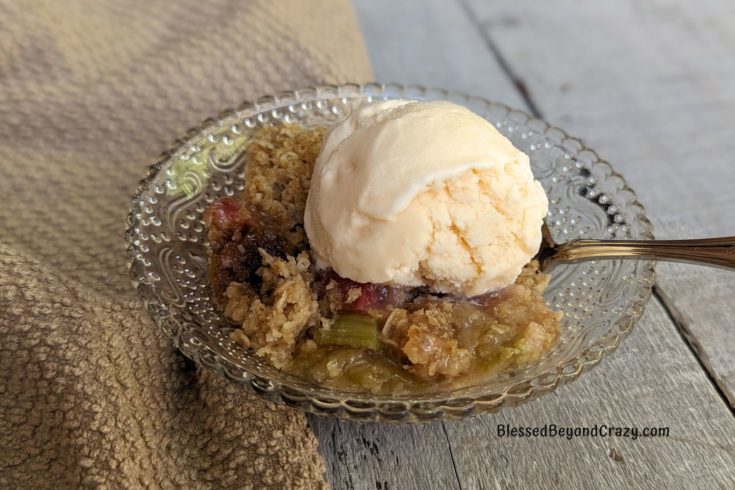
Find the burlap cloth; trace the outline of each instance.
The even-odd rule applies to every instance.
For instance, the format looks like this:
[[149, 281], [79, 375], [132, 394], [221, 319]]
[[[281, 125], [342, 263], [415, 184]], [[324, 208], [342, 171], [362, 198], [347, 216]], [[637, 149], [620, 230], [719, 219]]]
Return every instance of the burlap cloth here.
[[138, 487], [317, 488], [323, 485], [323, 465], [316, 450], [316, 442], [301, 413], [271, 404], [196, 369], [179, 355], [146, 316], [128, 283], [123, 242], [124, 221], [132, 192], [156, 156], [194, 123], [247, 99], [277, 91], [324, 82], [365, 81], [372, 76], [351, 8], [342, 0], [212, 1], [185, 0], [28, 1], [0, 0], [0, 409], [0, 488]]

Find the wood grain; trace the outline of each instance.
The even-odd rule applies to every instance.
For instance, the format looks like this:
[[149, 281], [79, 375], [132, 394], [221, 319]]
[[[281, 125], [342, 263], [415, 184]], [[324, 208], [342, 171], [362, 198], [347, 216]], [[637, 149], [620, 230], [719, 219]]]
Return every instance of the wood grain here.
[[331, 419], [312, 417], [309, 423], [320, 441], [320, 450], [327, 464], [327, 475], [333, 489], [425, 489], [430, 488], [455, 489], [459, 487], [446, 434], [440, 422], [423, 425], [395, 425], [341, 421]]
[[523, 103], [515, 88], [507, 82], [502, 69], [495, 61], [485, 45], [481, 34], [456, 0], [432, 0], [410, 1], [378, 0], [352, 0], [378, 81], [429, 85], [449, 89], [461, 90], [475, 95], [490, 96], [495, 100], [519, 108]]
[[[611, 1], [594, 2], [556, 1], [542, 9], [532, 0], [508, 2], [471, 1], [470, 12], [484, 30], [484, 37], [494, 45], [525, 85], [545, 117], [586, 141], [625, 175], [647, 209], [659, 238], [672, 238], [735, 235], [735, 125], [735, 3], [723, 1], [696, 2], [676, 1]], [[735, 277], [732, 272], [687, 265], [661, 263], [657, 268], [659, 287], [668, 298], [672, 313], [692, 335], [693, 342], [700, 347], [701, 357], [732, 406], [735, 402]]]
[[[512, 487], [589, 488], [629, 487], [634, 488], [732, 488], [735, 484], [735, 450], [732, 444], [735, 420], [664, 309], [656, 300], [652, 302], [630, 338], [591, 373], [547, 396], [516, 409], [463, 421], [414, 427], [349, 423], [326, 419], [310, 418], [328, 467], [328, 476], [334, 488], [499, 488]], [[655, 103], [657, 89], [653, 80], [638, 84], [635, 71], [615, 78], [621, 87], [599, 86], [597, 97], [587, 76], [601, 84], [621, 68], [615, 59], [645, 40], [644, 32], [627, 39], [629, 17], [615, 17], [614, 2], [545, 2], [543, 8], [533, 1], [473, 3], [468, 11], [457, 1], [395, 2], [384, 0], [353, 0], [378, 79], [452, 87], [523, 108], [524, 99], [507, 71], [521, 79], [540, 108], [553, 121], [585, 138], [625, 174], [637, 191], [655, 183], [661, 188], [674, 187], [675, 199], [657, 193], [643, 196], [660, 231], [699, 225], [702, 234], [723, 233], [724, 225], [702, 221], [710, 208], [733, 201], [721, 193], [699, 202], [692, 193], [717, 185], [720, 193], [725, 185], [701, 180], [702, 165], [721, 179], [733, 176], [712, 162], [701, 160], [694, 149], [704, 146], [687, 141], [677, 150], [682, 133], [672, 126], [655, 126], [655, 111], [673, 111], [682, 118], [681, 97], [691, 112], [699, 99], [713, 114], [716, 102], [677, 88]], [[509, 439], [496, 436], [499, 422], [519, 426], [613, 424], [639, 426], [669, 426], [671, 437], [659, 439]], [[718, 292], [708, 288], [724, 317], [691, 321], [691, 312], [668, 282], [662, 285], [684, 312], [684, 321], [697, 333], [720, 328], [735, 317]], [[690, 168], [684, 172], [693, 183], [688, 188], [675, 177], [648, 177], [662, 154]], [[589, 62], [584, 73], [577, 68], [563, 82], [560, 74], [573, 69], [574, 59], [554, 67], [553, 49], [562, 49]], [[578, 7], [585, 9], [587, 39], [565, 31], [579, 27], [562, 20]], [[708, 132], [698, 136], [711, 143], [726, 144], [728, 132], [698, 118]], [[688, 273], [698, 270], [681, 266], [658, 267], [662, 276]], [[640, 111], [648, 116], [636, 124], [643, 134], [630, 130], [628, 118]], [[712, 34], [727, 39], [729, 29], [719, 26], [722, 33]], [[730, 347], [719, 346], [726, 362]], [[578, 86], [588, 87], [578, 97], [574, 97]], [[735, 69], [718, 66], [718, 75]], [[690, 278], [700, 290], [706, 282]], [[555, 29], [543, 28], [547, 21], [554, 21]], [[504, 58], [508, 66], [498, 64], [497, 54]], [[674, 213], [676, 206], [685, 206], [683, 214]], [[703, 342], [704, 351], [718, 353]], [[618, 105], [607, 100], [611, 91]], [[485, 44], [489, 32], [494, 46]], [[725, 280], [726, 276], [714, 274], [715, 280]], [[570, 35], [577, 45], [568, 46]], [[666, 203], [674, 208], [666, 215]]]

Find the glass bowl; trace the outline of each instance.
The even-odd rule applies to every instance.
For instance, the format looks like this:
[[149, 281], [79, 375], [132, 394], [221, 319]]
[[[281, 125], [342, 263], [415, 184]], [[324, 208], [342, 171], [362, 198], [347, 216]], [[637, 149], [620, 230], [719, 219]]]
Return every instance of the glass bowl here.
[[565, 311], [559, 343], [535, 365], [503, 374], [483, 384], [421, 395], [391, 396], [346, 392], [329, 389], [280, 371], [229, 339], [230, 328], [212, 305], [206, 279], [207, 245], [202, 213], [208, 204], [221, 197], [234, 195], [242, 189], [243, 167], [236, 157], [259, 126], [296, 122], [307, 127], [331, 124], [362, 104], [392, 98], [449, 100], [463, 105], [490, 121], [530, 157], [534, 173], [547, 191], [550, 203], [546, 221], [555, 240], [561, 242], [578, 237], [652, 239], [651, 226], [634, 194], [619, 174], [580, 141], [526, 113], [485, 99], [439, 89], [391, 84], [348, 85], [307, 88], [268, 97], [227, 111], [191, 130], [155, 163], [137, 190], [127, 222], [127, 255], [132, 282], [153, 320], [182, 353], [204, 367], [266, 397], [312, 413], [352, 419], [403, 422], [418, 422], [441, 418], [457, 419], [524, 403], [573, 380], [596, 364], [628, 335], [650, 296], [654, 278], [653, 262], [611, 260], [559, 266], [551, 270], [552, 280], [544, 297], [553, 308]]

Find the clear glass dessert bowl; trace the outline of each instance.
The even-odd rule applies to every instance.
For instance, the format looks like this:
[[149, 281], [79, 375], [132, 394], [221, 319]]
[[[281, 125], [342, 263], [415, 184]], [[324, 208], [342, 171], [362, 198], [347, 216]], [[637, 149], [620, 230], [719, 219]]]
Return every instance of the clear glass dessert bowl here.
[[262, 126], [294, 123], [309, 127], [330, 125], [364, 103], [393, 98], [448, 100], [465, 106], [491, 122], [530, 158], [534, 174], [548, 192], [549, 210], [546, 222], [556, 243], [579, 238], [652, 239], [651, 226], [634, 193], [619, 174], [577, 139], [523, 112], [485, 99], [439, 89], [391, 84], [346, 85], [308, 88], [264, 98], [223, 113], [192, 129], [152, 166], [133, 199], [126, 232], [127, 256], [132, 282], [154, 322], [184, 355], [218, 374], [268, 398], [313, 413], [352, 419], [404, 422], [418, 422], [441, 418], [456, 419], [520, 404], [554, 390], [599, 363], [605, 354], [614, 350], [630, 332], [650, 296], [654, 278], [653, 262], [612, 260], [559, 265], [549, 271], [553, 277], [544, 297], [552, 308], [564, 311], [559, 341], [538, 363], [501, 374], [484, 383], [447, 391], [439, 391], [418, 395], [388, 396], [332, 390], [278, 370], [229, 338], [233, 328], [213, 306], [207, 281], [207, 245], [203, 214], [206, 207], [220, 197], [234, 195], [242, 189], [243, 161], [237, 158], [254, 132]]

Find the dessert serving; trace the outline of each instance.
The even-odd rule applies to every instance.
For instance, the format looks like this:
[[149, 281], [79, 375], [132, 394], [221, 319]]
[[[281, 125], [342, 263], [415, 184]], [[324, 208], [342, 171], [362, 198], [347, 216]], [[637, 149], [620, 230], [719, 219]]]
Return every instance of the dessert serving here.
[[278, 368], [331, 388], [372, 393], [411, 393], [462, 386], [538, 361], [558, 340], [560, 313], [548, 309], [541, 295], [549, 279], [533, 260], [541, 242], [541, 229], [548, 205], [545, 193], [532, 174], [528, 158], [485, 119], [453, 103], [393, 100], [362, 106], [330, 128], [305, 128], [294, 124], [261, 128], [246, 146], [244, 188], [240, 196], [220, 198], [204, 212], [210, 246], [208, 276], [215, 303], [237, 327], [232, 338]]

